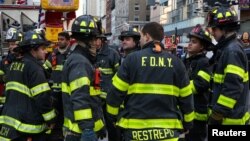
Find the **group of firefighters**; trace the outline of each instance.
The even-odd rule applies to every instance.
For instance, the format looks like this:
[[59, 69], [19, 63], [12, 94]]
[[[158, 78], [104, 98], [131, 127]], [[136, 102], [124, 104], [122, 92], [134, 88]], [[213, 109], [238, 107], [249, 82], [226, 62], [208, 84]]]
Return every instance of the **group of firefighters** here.
[[[248, 59], [243, 49], [243, 45], [236, 37], [236, 31], [240, 28], [236, 11], [230, 7], [216, 6], [208, 14], [208, 28], [204, 29], [198, 24], [188, 35], [190, 41], [187, 49], [188, 53], [183, 60], [165, 51], [164, 46], [161, 42], [164, 37], [164, 29], [159, 23], [151, 22], [144, 25], [140, 33], [131, 29], [121, 32], [119, 38], [122, 43], [124, 53], [121, 57], [117, 51], [109, 47], [100, 22], [94, 17], [90, 15], [83, 15], [76, 18], [73, 23], [71, 30], [71, 35], [67, 32], [58, 33], [58, 47], [46, 57], [46, 47], [51, 43], [46, 40], [42, 31], [35, 30], [26, 32], [22, 34], [14, 28], [9, 29], [6, 36], [6, 40], [9, 44], [9, 54], [1, 61], [0, 72], [0, 83], [5, 85], [4, 95], [0, 100], [3, 105], [0, 117], [0, 141], [7, 141], [92, 141], [96, 141], [107, 136], [109, 141], [176, 141], [180, 140], [193, 141], [205, 141], [207, 137], [207, 125], [247, 125], [250, 117], [248, 110], [249, 86]], [[213, 57], [209, 59], [205, 56], [207, 51], [213, 51]], [[215, 46], [212, 42], [212, 36], [218, 42]], [[72, 38], [76, 41], [71, 43]]]

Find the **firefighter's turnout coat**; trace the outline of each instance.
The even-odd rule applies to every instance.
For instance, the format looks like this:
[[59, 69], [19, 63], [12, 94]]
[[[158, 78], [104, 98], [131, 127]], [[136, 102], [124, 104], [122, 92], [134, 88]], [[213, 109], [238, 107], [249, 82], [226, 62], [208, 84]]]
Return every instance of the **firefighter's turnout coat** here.
[[14, 139], [14, 138], [19, 136], [19, 133], [26, 134], [38, 134], [46, 131], [47, 126], [46, 123], [50, 123], [54, 119], [56, 115], [54, 110], [51, 105], [50, 93], [51, 91], [46, 79], [44, 71], [41, 62], [37, 61], [33, 56], [29, 54], [25, 54], [22, 60], [12, 62], [10, 69], [7, 75], [10, 76], [6, 84], [6, 102], [1, 116], [0, 117], [0, 124], [1, 128], [0, 133], [0, 140]]
[[101, 73], [101, 85], [100, 83], [102, 94], [102, 98], [106, 98], [107, 92], [109, 92], [111, 87], [112, 78], [116, 72], [119, 66], [120, 57], [118, 53], [118, 52], [111, 48], [107, 45], [105, 44], [97, 53], [96, 63], [96, 67], [97, 67], [100, 69]]
[[218, 48], [217, 52], [217, 56], [215, 60], [214, 70], [213, 77], [213, 90], [211, 106], [212, 106], [212, 112], [214, 111], [223, 115], [223, 119], [222, 124], [229, 125], [242, 125], [246, 124], [247, 120], [249, 120], [248, 106], [247, 104], [249, 99], [249, 95], [248, 91], [249, 91], [248, 85], [249, 81], [248, 72], [248, 61], [246, 56], [242, 48], [242, 44], [238, 41], [235, 34], [226, 38], [219, 42], [216, 46]]
[[98, 131], [104, 127], [102, 119], [103, 115], [101, 109], [101, 100], [99, 96], [100, 95], [92, 86], [94, 73], [94, 68], [89, 60], [90, 60], [90, 56], [89, 52], [88, 47], [82, 47], [78, 45], [73, 44], [69, 55], [66, 60], [63, 67], [62, 78], [62, 90], [63, 96], [62, 94], [64, 113], [64, 126], [72, 132], [81, 134], [84, 129], [94, 129], [94, 131]]
[[184, 63], [185, 65], [189, 76], [190, 82], [194, 96], [195, 117], [195, 120], [204, 121], [206, 122], [208, 118], [208, 110], [209, 98], [210, 92], [209, 94], [211, 75], [211, 68], [209, 64], [209, 59], [207, 58], [205, 53], [201, 52], [201, 53], [188, 57], [184, 59]]
[[[128, 55], [127, 57], [121, 65], [117, 73], [113, 78], [112, 86], [112, 91], [107, 96], [107, 110], [109, 114], [114, 116], [118, 115], [117, 124], [120, 127], [124, 129], [155, 129], [159, 128], [164, 129], [173, 129], [182, 130], [183, 128], [187, 129], [191, 128], [194, 115], [193, 98], [191, 87], [185, 67], [182, 61], [175, 56], [166, 52], [153, 52], [154, 42], [149, 42], [139, 51], [134, 52]], [[122, 103], [124, 103], [124, 108], [119, 112], [119, 108]]]

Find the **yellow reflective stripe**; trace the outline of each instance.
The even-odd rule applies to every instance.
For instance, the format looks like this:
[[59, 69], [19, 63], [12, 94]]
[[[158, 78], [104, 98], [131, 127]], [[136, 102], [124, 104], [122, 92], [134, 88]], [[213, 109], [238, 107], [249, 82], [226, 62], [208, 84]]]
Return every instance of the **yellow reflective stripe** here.
[[36, 34], [33, 34], [32, 37], [32, 39], [37, 39], [38, 38]]
[[32, 96], [35, 96], [42, 93], [50, 90], [50, 88], [48, 84], [49, 83], [43, 83], [41, 84], [40, 84], [32, 88], [31, 88], [30, 92], [31, 91]]
[[90, 80], [86, 77], [83, 77], [79, 78], [75, 80], [70, 83], [70, 88], [71, 92], [75, 90], [84, 86], [84, 85], [88, 85], [89, 87], [90, 83]]
[[77, 123], [74, 123], [69, 120], [71, 119], [65, 118], [64, 119], [64, 127], [68, 128], [70, 131], [75, 131], [73, 132], [80, 133], [81, 135], [82, 131], [79, 127]]
[[26, 133], [40, 133], [44, 131], [46, 127], [46, 124], [39, 125], [35, 125], [23, 123], [20, 121], [8, 116], [0, 116], [0, 124], [4, 124], [10, 126], [14, 128], [18, 131]]
[[214, 82], [219, 83], [220, 83], [220, 84], [224, 82], [224, 75], [220, 74], [216, 74], [215, 72], [214, 76], [214, 80], [213, 78]]
[[126, 129], [137, 129], [154, 128], [161, 128], [178, 129], [183, 129], [183, 126], [181, 120], [177, 119], [130, 119], [122, 118], [118, 121], [117, 125]]
[[218, 10], [216, 9], [211, 13], [216, 14]]
[[189, 83], [189, 85], [181, 89], [180, 90], [180, 97], [186, 97], [192, 94], [192, 87]]
[[46, 67], [51, 68], [52, 68], [52, 65], [50, 61], [48, 60], [46, 60], [43, 65], [46, 69]]
[[[243, 82], [247, 82], [249, 79], [248, 72], [241, 74], [243, 73], [237, 70], [234, 70], [230, 68], [226, 68], [224, 71], [226, 72], [224, 73], [231, 73], [235, 74], [239, 76], [243, 79]], [[222, 74], [216, 74], [215, 72], [213, 81], [217, 83], [221, 83], [220, 84], [224, 82], [224, 77], [226, 77]]]
[[114, 65], [115, 68], [119, 67], [119, 63], [118, 63]]
[[233, 99], [225, 96], [221, 94], [220, 93], [219, 99], [218, 97], [217, 103], [223, 105], [224, 106], [232, 109], [235, 105], [236, 104], [236, 100]]
[[235, 119], [227, 118], [223, 118], [222, 124], [225, 125], [246, 125], [247, 121], [249, 120], [250, 116], [249, 112], [246, 112], [244, 116], [240, 119]]
[[102, 91], [101, 90], [101, 94], [100, 97], [104, 99], [106, 99], [107, 95], [107, 93]]
[[100, 119], [96, 121], [95, 120], [94, 127], [94, 131], [96, 132], [100, 130], [104, 127], [104, 124], [102, 120]]
[[136, 83], [134, 84], [130, 86], [129, 85], [128, 92], [126, 93], [131, 94], [155, 94], [170, 95], [178, 97], [179, 95], [179, 89], [175, 86], [171, 85], [159, 84], [144, 84]]
[[0, 135], [0, 140], [3, 141], [11, 141], [11, 139], [5, 138], [1, 136]]
[[209, 74], [201, 70], [198, 72], [198, 76], [202, 77], [202, 78], [208, 82], [210, 82], [211, 77], [210, 76]]
[[230, 12], [228, 10], [225, 15], [225, 17], [229, 17], [232, 16]]
[[62, 82], [62, 92], [67, 94], [71, 95], [70, 87], [64, 82]]
[[63, 69], [63, 65], [57, 65], [56, 64], [55, 69], [52, 70], [62, 71]]
[[105, 74], [113, 74], [114, 73], [112, 68], [100, 68], [102, 67], [99, 68], [102, 73]]
[[184, 114], [184, 120], [185, 122], [189, 122], [193, 121], [193, 120], [195, 116], [195, 112], [193, 110], [192, 112], [188, 114]]
[[201, 121], [207, 121], [208, 119], [208, 114], [203, 114], [196, 112], [195, 113], [195, 118], [194, 119]]
[[107, 104], [107, 107], [106, 108], [108, 113], [114, 115], [118, 115], [119, 109], [118, 107], [114, 107]]
[[194, 84], [193, 80], [190, 80], [190, 83], [193, 94], [196, 94], [197, 92], [197, 91]]
[[86, 21], [81, 21], [80, 26], [85, 26], [86, 28], [87, 24], [86, 26]]
[[208, 108], [208, 115], [209, 117], [212, 113], [212, 109], [210, 108]]
[[112, 83], [118, 90], [123, 91], [127, 91], [129, 86], [129, 84], [122, 80], [116, 75], [115, 75], [112, 80], [114, 81]]
[[222, 13], [218, 13], [220, 14], [217, 14], [217, 18], [223, 18], [223, 14]]
[[94, 28], [95, 26], [94, 22], [92, 20], [89, 24], [89, 27]]
[[[64, 127], [68, 128], [68, 129], [77, 133], [82, 133], [82, 131], [79, 127], [77, 123], [74, 123], [69, 120], [71, 119], [65, 118], [64, 119]], [[100, 119], [96, 121], [95, 120], [94, 127], [94, 131], [98, 131], [104, 127], [104, 124], [102, 120]]]
[[5, 74], [4, 71], [0, 70], [0, 75], [4, 75]]
[[92, 110], [90, 109], [80, 109], [82, 110], [78, 110], [74, 111], [74, 117], [76, 121], [78, 120], [91, 119], [92, 117]]
[[28, 96], [29, 97], [31, 97], [30, 90], [28, 87], [18, 82], [10, 81], [11, 82], [7, 82], [6, 87], [6, 91], [11, 90], [17, 91]]
[[42, 114], [42, 115], [45, 121], [48, 121], [54, 118], [55, 118], [56, 114], [54, 109], [49, 112], [44, 114]]
[[1, 104], [5, 103], [6, 97], [2, 96], [0, 96], [0, 102]]
[[100, 89], [96, 89], [92, 86], [90, 86], [90, 95], [93, 96], [101, 95], [101, 90]]
[[61, 84], [57, 83], [52, 83], [54, 84], [50, 87], [55, 88], [61, 88], [62, 87]]
[[249, 75], [246, 75], [244, 70], [241, 68], [237, 66], [233, 65], [227, 65], [227, 66], [224, 71], [225, 75], [226, 73], [230, 73], [235, 74], [239, 76], [244, 80], [245, 80], [244, 77]]
[[51, 134], [52, 130], [50, 129], [46, 131], [45, 134], [49, 134], [47, 135]]
[[179, 138], [171, 138], [172, 139], [159, 140], [162, 141], [179, 141]]

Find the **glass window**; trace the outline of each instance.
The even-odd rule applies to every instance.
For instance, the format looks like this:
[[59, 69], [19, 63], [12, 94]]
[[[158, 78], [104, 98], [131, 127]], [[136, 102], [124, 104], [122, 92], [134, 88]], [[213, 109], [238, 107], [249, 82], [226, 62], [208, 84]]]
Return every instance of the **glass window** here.
[[134, 16], [134, 21], [139, 21], [139, 16], [137, 15]]

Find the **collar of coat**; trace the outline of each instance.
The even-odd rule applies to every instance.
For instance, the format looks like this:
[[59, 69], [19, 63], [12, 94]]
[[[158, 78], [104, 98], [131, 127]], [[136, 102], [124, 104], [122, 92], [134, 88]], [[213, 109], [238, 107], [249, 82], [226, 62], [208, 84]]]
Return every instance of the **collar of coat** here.
[[[154, 45], [154, 41], [151, 41], [147, 43], [142, 47], [142, 49], [149, 48], [154, 48], [155, 46]], [[161, 42], [160, 45], [163, 50], [164, 48], [164, 46]]]
[[104, 44], [97, 52], [98, 54], [105, 55], [109, 55], [109, 51], [108, 48], [109, 48], [107, 44]]
[[230, 41], [236, 39], [236, 33], [233, 34], [227, 37], [222, 37], [216, 46], [216, 48], [221, 49], [227, 46]]

